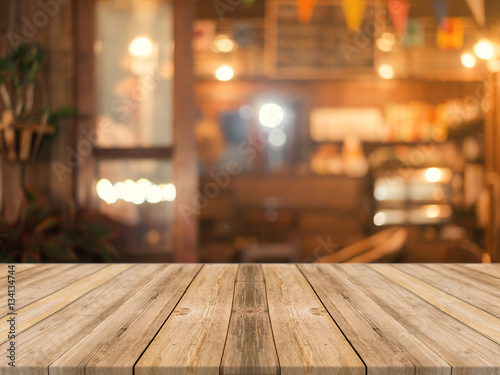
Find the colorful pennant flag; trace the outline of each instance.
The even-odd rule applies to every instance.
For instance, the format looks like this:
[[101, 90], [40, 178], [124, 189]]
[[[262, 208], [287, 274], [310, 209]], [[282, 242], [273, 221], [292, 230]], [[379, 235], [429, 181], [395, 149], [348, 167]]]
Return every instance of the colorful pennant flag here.
[[407, 0], [387, 0], [387, 7], [393, 24], [397, 33], [403, 36], [405, 36], [407, 29], [408, 19], [410, 6], [410, 2]]
[[417, 47], [424, 46], [425, 44], [424, 29], [420, 20], [416, 19], [409, 19], [407, 29], [406, 36], [404, 42], [407, 47]]
[[472, 14], [477, 22], [480, 26], [484, 26], [485, 24], [485, 7], [484, 0], [466, 0], [468, 4]]
[[312, 17], [313, 12], [316, 2], [316, 0], [297, 0], [298, 16], [299, 21], [302, 23], [309, 23]]
[[438, 25], [442, 27], [442, 23], [444, 18], [448, 17], [448, 4], [446, 0], [431, 0], [431, 2], [436, 18], [438, 22]]
[[365, 0], [342, 0], [344, 14], [349, 31], [355, 32], [359, 32], [364, 13], [365, 5]]
[[454, 18], [444, 18], [442, 22], [442, 27], [438, 27], [437, 34], [437, 43], [440, 48], [445, 49], [459, 49], [462, 47], [464, 34], [463, 23], [460, 18], [452, 17]]

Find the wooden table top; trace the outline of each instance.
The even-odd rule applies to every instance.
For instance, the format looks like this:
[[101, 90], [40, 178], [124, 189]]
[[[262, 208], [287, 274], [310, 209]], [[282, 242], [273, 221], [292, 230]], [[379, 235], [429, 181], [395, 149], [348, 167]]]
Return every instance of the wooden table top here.
[[[257, 375], [288, 374], [500, 374], [500, 265], [429, 265], [293, 264], [233, 265], [168, 264], [17, 265], [13, 283], [9, 283], [7, 265], [2, 265], [0, 317], [0, 374], [43, 374], [47, 375], [108, 374]], [[8, 315], [7, 290], [9, 285], [15, 285], [15, 315]], [[15, 340], [8, 340], [11, 317], [15, 317]], [[9, 366], [8, 354], [12, 354], [16, 368]]]

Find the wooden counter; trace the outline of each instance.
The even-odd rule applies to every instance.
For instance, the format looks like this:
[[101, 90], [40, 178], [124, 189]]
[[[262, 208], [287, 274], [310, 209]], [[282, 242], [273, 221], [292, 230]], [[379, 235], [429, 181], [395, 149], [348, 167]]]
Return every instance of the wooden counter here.
[[[220, 374], [224, 375], [319, 374], [472, 374], [500, 374], [500, 265], [354, 265], [270, 264], [258, 265], [142, 264], [90, 265], [17, 265], [14, 283], [8, 284], [8, 265], [1, 266], [0, 343], [0, 374], [45, 374], [49, 375], [86, 374]], [[8, 318], [16, 318], [14, 354], [16, 368], [9, 367]], [[15, 284], [15, 315], [8, 315], [7, 286]]]

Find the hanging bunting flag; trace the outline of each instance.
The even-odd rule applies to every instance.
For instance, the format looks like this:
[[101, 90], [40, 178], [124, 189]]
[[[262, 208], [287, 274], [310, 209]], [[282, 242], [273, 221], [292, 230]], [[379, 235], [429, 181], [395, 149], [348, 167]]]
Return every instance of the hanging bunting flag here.
[[474, 17], [476, 21], [480, 26], [484, 26], [485, 24], [485, 7], [484, 0], [466, 0], [468, 4], [472, 14]]
[[397, 33], [404, 37], [406, 33], [407, 29], [408, 19], [409, 14], [410, 4], [408, 0], [387, 0], [387, 6], [392, 22]]
[[342, 0], [344, 14], [349, 31], [355, 32], [359, 32], [361, 23], [363, 18], [365, 6], [365, 0]]
[[442, 26], [443, 19], [447, 17], [448, 15], [448, 4], [446, 0], [431, 0], [432, 6], [439, 26]]
[[462, 19], [454, 17], [452, 18], [444, 18], [442, 23], [442, 27], [438, 27], [437, 34], [437, 43], [440, 48], [445, 49], [458, 49], [462, 48], [464, 35], [463, 24]]
[[316, 0], [297, 0], [298, 16], [299, 21], [302, 23], [309, 23], [312, 17], [313, 12], [316, 2]]
[[408, 22], [406, 36], [404, 42], [407, 47], [420, 47], [425, 45], [424, 29], [420, 20], [416, 19], [409, 19]]

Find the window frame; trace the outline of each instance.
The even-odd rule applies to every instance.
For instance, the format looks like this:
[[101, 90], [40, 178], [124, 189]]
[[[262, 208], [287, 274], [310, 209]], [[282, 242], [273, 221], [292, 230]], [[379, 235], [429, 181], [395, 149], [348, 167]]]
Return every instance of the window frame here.
[[[73, 192], [80, 207], [90, 209], [95, 207], [94, 185], [96, 178], [96, 164], [97, 160], [142, 159], [172, 160], [174, 170], [173, 181], [177, 191], [174, 210], [173, 256], [166, 254], [157, 255], [154, 260], [186, 263], [199, 261], [198, 240], [198, 223], [199, 213], [196, 207], [196, 194], [199, 184], [194, 129], [194, 115], [195, 111], [193, 53], [191, 45], [192, 37], [192, 25], [195, 15], [195, 3], [183, 0], [162, 0], [172, 2], [173, 8], [174, 55], [173, 116], [173, 146], [165, 147], [125, 148], [98, 148], [94, 139], [91, 152], [78, 152]], [[74, 8], [75, 58], [75, 101], [78, 114], [75, 144], [78, 145], [88, 141], [88, 135], [95, 135], [96, 113], [96, 90], [94, 80], [87, 77], [95, 77], [94, 43], [95, 39], [95, 10], [96, 0], [76, 1]]]

